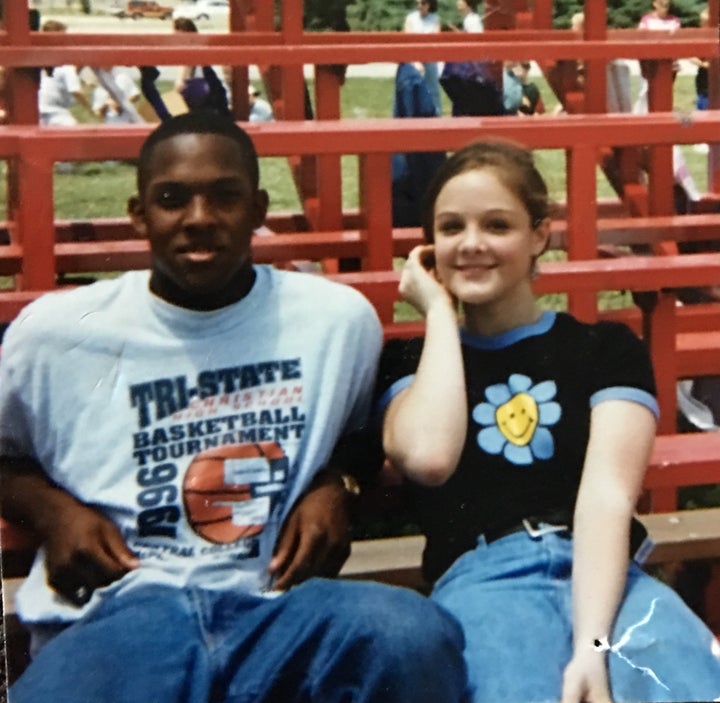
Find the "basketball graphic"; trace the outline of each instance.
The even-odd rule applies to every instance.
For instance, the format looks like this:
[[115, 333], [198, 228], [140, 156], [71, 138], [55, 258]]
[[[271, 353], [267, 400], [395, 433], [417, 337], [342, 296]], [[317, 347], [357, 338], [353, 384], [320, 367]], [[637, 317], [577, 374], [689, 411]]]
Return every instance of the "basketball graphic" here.
[[189, 523], [194, 531], [205, 539], [218, 544], [225, 544], [257, 535], [262, 531], [271, 511], [273, 500], [284, 488], [287, 477], [287, 460], [280, 446], [274, 442], [222, 446], [198, 454], [188, 468], [183, 484], [184, 504]]

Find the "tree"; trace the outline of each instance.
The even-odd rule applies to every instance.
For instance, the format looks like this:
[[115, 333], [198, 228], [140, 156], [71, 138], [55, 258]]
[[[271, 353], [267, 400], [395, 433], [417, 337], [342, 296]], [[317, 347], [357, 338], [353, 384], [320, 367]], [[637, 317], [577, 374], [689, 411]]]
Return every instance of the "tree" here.
[[347, 7], [347, 15], [349, 24], [354, 31], [397, 31], [401, 29], [406, 10], [404, 0], [356, 0]]
[[[326, 29], [332, 26], [332, 17], [336, 17], [346, 9], [348, 22], [353, 31], [401, 31], [405, 15], [415, 7], [411, 0], [305, 0], [305, 27], [313, 29]], [[607, 22], [609, 27], [618, 28], [629, 28], [636, 27], [642, 15], [651, 10], [651, 0], [607, 0]], [[707, 0], [672, 0], [671, 12], [681, 18], [683, 26], [698, 26], [699, 22], [698, 17]], [[583, 0], [554, 0], [554, 25], [559, 28], [569, 28], [572, 14], [582, 11], [584, 6]], [[439, 12], [443, 21], [457, 24], [459, 20], [454, 0], [439, 0]]]
[[[651, 0], [607, 0], [607, 26], [614, 28], [633, 28], [637, 26], [641, 17], [652, 10]], [[700, 10], [706, 5], [706, 0], [673, 0], [671, 7], [671, 13], [679, 17], [683, 26], [698, 26]], [[554, 0], [554, 22], [556, 27], [566, 28], [570, 27], [570, 18], [575, 13], [583, 10], [583, 0]]]

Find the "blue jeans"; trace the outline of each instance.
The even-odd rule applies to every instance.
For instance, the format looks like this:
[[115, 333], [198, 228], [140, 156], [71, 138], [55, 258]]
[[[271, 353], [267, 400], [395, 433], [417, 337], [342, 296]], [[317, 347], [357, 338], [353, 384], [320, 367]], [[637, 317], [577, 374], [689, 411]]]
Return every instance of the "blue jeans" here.
[[216, 591], [146, 586], [110, 598], [47, 643], [9, 693], [11, 703], [34, 703], [57, 700], [66, 703], [135, 703], [143, 701], [202, 703], [383, 702], [423, 703], [458, 702], [464, 699], [466, 687], [462, 633], [456, 622], [432, 602], [409, 590], [367, 583], [314, 579], [274, 599]]
[[442, 116], [442, 105], [440, 93], [439, 75], [438, 64], [435, 62], [428, 62], [423, 64], [424, 66], [424, 80], [434, 104], [437, 116]]
[[[572, 540], [566, 531], [532, 538], [525, 530], [488, 544], [480, 537], [476, 549], [461, 556], [438, 581], [431, 598], [451, 612], [463, 625], [466, 641], [466, 659], [474, 703], [530, 703], [560, 700], [563, 670], [572, 656], [571, 568], [572, 564]], [[612, 696], [616, 703], [635, 701], [710, 701], [720, 696], [720, 646], [711, 633], [672, 590], [650, 577], [633, 563], [629, 568], [626, 590], [609, 643], [616, 646], [607, 655]]]

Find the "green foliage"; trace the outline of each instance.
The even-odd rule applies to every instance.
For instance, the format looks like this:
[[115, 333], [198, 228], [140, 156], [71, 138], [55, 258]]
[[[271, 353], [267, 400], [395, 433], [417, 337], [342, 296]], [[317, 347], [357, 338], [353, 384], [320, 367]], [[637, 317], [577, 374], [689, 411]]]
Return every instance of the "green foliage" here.
[[[411, 0], [350, 0], [347, 10], [347, 15], [350, 26], [354, 31], [398, 31], [402, 29], [405, 17], [411, 11], [415, 9], [415, 3]], [[457, 12], [455, 0], [439, 0], [438, 12], [443, 23], [459, 23], [459, 16]]]
[[[405, 15], [415, 7], [411, 0], [306, 0], [306, 22], [307, 26], [321, 16], [318, 8], [347, 4], [347, 17], [353, 31], [397, 31], [401, 29]], [[636, 27], [641, 17], [652, 9], [651, 0], [607, 0], [608, 27], [617, 28], [629, 28]], [[671, 12], [680, 18], [683, 26], [698, 26], [698, 16], [701, 9], [707, 5], [707, 0], [672, 0]], [[559, 28], [568, 28], [573, 14], [583, 10], [584, 4], [583, 0], [554, 0], [554, 25]], [[454, 0], [439, 0], [439, 14], [444, 22], [457, 23], [459, 19]]]
[[347, 6], [347, 17], [352, 31], [396, 31], [401, 30], [404, 18], [410, 8], [407, 3], [402, 0], [356, 0]]
[[[652, 10], [651, 0], [607, 0], [607, 21], [608, 27], [617, 28], [633, 28], [637, 26], [641, 17]], [[706, 0], [673, 0], [670, 12], [680, 18], [683, 26], [699, 26], [699, 13], [707, 4]], [[584, 0], [554, 0], [554, 23], [557, 28], [569, 28], [571, 18], [574, 13], [584, 11]]]
[[304, 0], [304, 25], [307, 30], [311, 31], [331, 29], [337, 31], [341, 31], [345, 26], [345, 10], [350, 0]]
[[[608, 0], [608, 26], [620, 28], [636, 27], [641, 17], [652, 9], [650, 0]], [[699, 26], [699, 13], [706, 4], [705, 0], [673, 0], [670, 12], [680, 18], [683, 26]]]
[[570, 27], [570, 20], [574, 13], [583, 11], [583, 4], [582, 0], [556, 0], [553, 4], [554, 24], [556, 28], [566, 29]]

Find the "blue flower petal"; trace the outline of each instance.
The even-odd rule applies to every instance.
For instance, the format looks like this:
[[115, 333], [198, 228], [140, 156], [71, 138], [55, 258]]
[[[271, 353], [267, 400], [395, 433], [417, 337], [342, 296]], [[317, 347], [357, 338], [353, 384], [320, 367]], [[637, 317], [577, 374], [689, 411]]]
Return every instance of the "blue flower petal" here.
[[546, 403], [539, 404], [539, 424], [544, 426], [557, 424], [561, 416], [561, 406], [555, 402], [548, 402]]
[[548, 430], [543, 427], [537, 427], [533, 437], [530, 443], [530, 448], [536, 459], [548, 459], [552, 457], [554, 453], [554, 442], [553, 437], [549, 430]]
[[496, 407], [488, 403], [480, 403], [473, 409], [472, 416], [473, 420], [478, 424], [483, 426], [494, 425], [496, 421], [495, 418]]
[[507, 385], [503, 383], [504, 384], [497, 384], [487, 387], [485, 391], [485, 395], [488, 401], [497, 407], [507, 402], [512, 396]]
[[507, 446], [505, 448], [503, 453], [506, 459], [512, 463], [518, 465], [528, 465], [532, 463], [532, 453], [528, 446], [524, 446], [520, 447], [508, 442]]
[[477, 441], [480, 448], [490, 454], [495, 455], [500, 454], [504, 446], [507, 441], [495, 425], [484, 429], [479, 432], [477, 436]]
[[512, 394], [522, 393], [528, 391], [532, 385], [532, 380], [527, 376], [520, 374], [512, 374], [508, 381], [508, 386]]
[[557, 387], [555, 381], [544, 381], [533, 387], [530, 393], [536, 400], [539, 403], [548, 401], [554, 398], [557, 392]]

